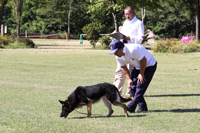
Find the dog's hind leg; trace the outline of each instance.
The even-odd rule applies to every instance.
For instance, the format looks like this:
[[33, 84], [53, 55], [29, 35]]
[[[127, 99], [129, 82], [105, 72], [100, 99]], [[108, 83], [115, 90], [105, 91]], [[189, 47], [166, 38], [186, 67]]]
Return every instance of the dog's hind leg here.
[[125, 104], [119, 102], [116, 102], [112, 103], [113, 105], [122, 107], [124, 109], [125, 117], [128, 117], [127, 108]]
[[90, 117], [91, 115], [92, 103], [92, 101], [89, 101], [87, 105], [87, 110], [88, 114], [87, 117]]
[[108, 117], [110, 117], [114, 111], [113, 110], [111, 106], [111, 104], [106, 97], [103, 97], [102, 99], [106, 107], [108, 108], [109, 112], [107, 116]]

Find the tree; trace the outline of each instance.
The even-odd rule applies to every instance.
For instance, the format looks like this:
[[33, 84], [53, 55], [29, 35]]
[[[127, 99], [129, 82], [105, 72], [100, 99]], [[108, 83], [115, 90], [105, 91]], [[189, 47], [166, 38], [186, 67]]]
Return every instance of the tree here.
[[[161, 8], [154, 11], [152, 11], [146, 10], [146, 14], [145, 23], [144, 21], [146, 28], [147, 28], [151, 30], [158, 36], [162, 38], [174, 37], [175, 38], [180, 38], [183, 36], [190, 35], [194, 35], [195, 33], [195, 24], [198, 24], [198, 22], [196, 23], [195, 19], [196, 11], [195, 3], [194, 1], [184, 0], [177, 1], [175, 0], [171, 0], [169, 1], [161, 1], [160, 4]], [[196, 30], [198, 29], [197, 27]]]
[[0, 8], [0, 24], [1, 24], [4, 10], [6, 3], [7, 5], [7, 0], [3, 0], [3, 1]]
[[135, 10], [141, 10], [139, 9], [145, 7], [145, 9], [152, 10], [153, 10], [160, 7], [159, 2], [159, 0], [140, 0], [107, 0], [90, 0], [91, 4], [89, 7], [89, 13], [94, 13], [96, 14], [100, 12], [107, 11], [111, 13], [113, 17], [113, 21], [115, 26], [115, 31], [118, 31], [118, 27], [121, 23], [121, 21], [123, 14], [123, 9], [128, 5], [129, 5], [133, 6]]
[[103, 31], [104, 25], [101, 24], [101, 23], [93, 21], [92, 23], [88, 24], [82, 28], [83, 31], [86, 35], [87, 40], [89, 40], [91, 45], [92, 45], [94, 49], [96, 45], [96, 44], [100, 37], [100, 33]]
[[175, 0], [171, 0], [169, 1], [164, 1], [168, 3], [169, 3], [171, 7], [177, 6], [176, 5], [176, 4], [180, 7], [179, 10], [180, 13], [181, 11], [181, 15], [185, 16], [186, 17], [192, 21], [193, 22], [195, 22], [196, 19], [196, 38], [198, 41], [199, 37], [199, 31], [200, 33], [199, 28], [199, 0], [192, 1], [190, 0], [181, 0], [177, 1]]
[[71, 9], [72, 1], [74, 0], [70, 0], [70, 3], [68, 17], [68, 41], [70, 38], [70, 19]]
[[48, 33], [47, 27], [48, 23], [45, 23], [41, 18], [42, 16], [40, 12], [39, 11], [39, 6], [38, 4], [40, 3], [37, 3], [31, 0], [31, 1], [26, 0], [23, 5], [23, 11], [21, 17], [21, 22], [20, 31], [23, 32], [26, 30], [30, 33], [29, 34], [39, 33], [42, 34]]
[[[87, 10], [88, 10], [87, 6], [88, 4], [87, 2], [83, 2], [79, 0], [73, 0], [68, 1], [64, 0], [49, 0], [47, 4], [45, 5], [40, 6], [40, 8], [38, 11], [40, 15], [37, 17], [39, 18], [46, 24], [48, 24], [46, 28], [48, 31], [48, 33], [53, 33], [57, 32], [68, 33], [68, 36], [70, 36], [70, 34], [77, 35], [82, 33], [81, 28], [88, 23], [92, 22], [92, 19], [90, 19], [90, 15], [87, 14]], [[68, 15], [68, 17], [65, 16]], [[71, 1], [71, 5], [70, 4]]]
[[17, 39], [19, 37], [20, 29], [20, 23], [22, 11], [23, 4], [23, 0], [14, 0], [14, 12], [17, 25]]
[[199, 0], [196, 0], [196, 39], [199, 40]]
[[123, 13], [121, 13], [122, 9], [123, 8], [119, 5], [120, 1], [114, 0], [90, 0], [91, 4], [89, 7], [89, 9], [88, 13], [91, 13], [98, 14], [102, 12], [106, 12], [107, 11], [106, 15], [109, 15], [107, 14], [111, 13], [113, 17], [114, 27], [115, 25], [115, 31], [118, 31], [118, 26], [120, 25], [118, 20], [117, 17], [121, 17], [122, 19]]

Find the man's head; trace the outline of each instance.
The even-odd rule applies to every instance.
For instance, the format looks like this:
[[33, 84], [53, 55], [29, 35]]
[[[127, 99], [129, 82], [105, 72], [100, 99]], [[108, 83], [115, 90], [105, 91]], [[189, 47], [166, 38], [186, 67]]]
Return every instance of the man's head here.
[[110, 46], [111, 50], [109, 54], [114, 54], [119, 57], [123, 56], [123, 52], [124, 44], [119, 40], [113, 40], [110, 44]]
[[134, 17], [135, 16], [135, 12], [133, 7], [131, 6], [127, 6], [124, 10], [124, 14], [127, 20], [131, 21]]

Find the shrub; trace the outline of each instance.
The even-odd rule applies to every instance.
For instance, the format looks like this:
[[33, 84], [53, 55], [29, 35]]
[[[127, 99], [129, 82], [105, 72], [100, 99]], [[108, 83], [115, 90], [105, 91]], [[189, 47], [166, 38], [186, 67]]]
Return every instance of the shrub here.
[[105, 26], [98, 22], [93, 22], [83, 27], [82, 30], [86, 35], [85, 34], [86, 39], [90, 41], [90, 43], [93, 47], [94, 49], [96, 45], [96, 44], [100, 37], [100, 33], [103, 32], [103, 29]]
[[166, 53], [167, 52], [171, 52], [170, 49], [171, 51], [170, 47], [175, 46], [177, 42], [177, 39], [167, 39], [165, 40], [161, 40], [157, 41], [153, 48], [153, 51], [156, 52]]
[[20, 38], [14, 39], [14, 37], [12, 36], [4, 35], [6, 36], [1, 37], [3, 36], [0, 36], [0, 48], [32, 48], [36, 47], [36, 46], [32, 40], [24, 38]]
[[185, 44], [182, 44], [184, 43], [180, 40], [176, 39], [173, 38], [173, 39], [160, 40], [156, 42], [156, 43], [153, 48], [154, 53], [155, 52], [168, 53], [175, 53], [182, 52], [184, 51], [185, 53], [192, 52], [199, 52], [200, 50], [200, 46], [198, 41], [194, 39], [191, 39], [190, 43], [187, 43], [187, 40]]
[[109, 45], [112, 40], [111, 39], [108, 35], [104, 35], [103, 37], [99, 38], [99, 42], [100, 42], [103, 47], [104, 45], [104, 48], [109, 48]]
[[4, 45], [0, 43], [0, 48], [4, 48]]
[[186, 53], [191, 52], [200, 52], [200, 46], [199, 41], [195, 40], [191, 40], [193, 41], [190, 41], [189, 45], [186, 41], [184, 48], [184, 52]]
[[8, 43], [10, 44], [4, 47], [10, 49], [24, 48], [28, 48], [26, 46], [21, 44], [19, 41], [16, 41], [12, 43]]
[[13, 37], [11, 36], [6, 35], [4, 36], [0, 36], [0, 48], [3, 48], [10, 43], [11, 43], [15, 42], [13, 41]]
[[18, 40], [20, 44], [21, 42], [23, 46], [24, 45], [28, 47], [32, 48], [36, 47], [35, 43], [31, 40], [26, 38], [21, 38]]

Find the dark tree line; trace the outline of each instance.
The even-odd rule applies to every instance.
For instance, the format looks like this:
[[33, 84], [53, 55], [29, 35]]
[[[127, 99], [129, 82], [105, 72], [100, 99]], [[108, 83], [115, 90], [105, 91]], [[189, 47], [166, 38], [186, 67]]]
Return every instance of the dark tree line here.
[[194, 1], [188, 0], [183, 0], [175, 1], [177, 0], [164, 1], [154, 0], [153, 2], [150, 0], [142, 1], [144, 0], [137, 0], [133, 1], [127, 0], [89, 0], [91, 1], [85, 0], [42, 0], [0, 0], [0, 20], [1, 24], [8, 26], [8, 33], [17, 35], [24, 34], [25, 29], [31, 34], [37, 33], [38, 34], [67, 33], [77, 37], [84, 31], [80, 30], [86, 25], [96, 20], [106, 26], [105, 27], [102, 33], [110, 33], [117, 29], [117, 27], [123, 23], [124, 19], [123, 10], [125, 6], [129, 5], [133, 5], [136, 11], [136, 14], [139, 19], [142, 19], [140, 8], [145, 7], [146, 11], [144, 21], [145, 28], [152, 30], [156, 34], [158, 38], [168, 38], [172, 37], [179, 38], [185, 35], [196, 35], [198, 40], [199, 34], [199, 0]]

